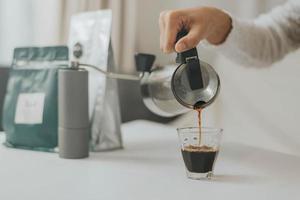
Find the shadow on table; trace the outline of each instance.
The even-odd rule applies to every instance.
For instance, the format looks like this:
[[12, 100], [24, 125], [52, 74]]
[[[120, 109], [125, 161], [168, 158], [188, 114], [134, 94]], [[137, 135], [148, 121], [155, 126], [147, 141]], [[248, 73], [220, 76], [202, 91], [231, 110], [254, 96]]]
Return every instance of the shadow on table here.
[[174, 143], [168, 144], [169, 141], [161, 140], [158, 137], [157, 140], [150, 141], [141, 141], [136, 143], [132, 143], [123, 149], [109, 152], [92, 153], [89, 159], [96, 161], [118, 162], [122, 163], [123, 162], [128, 163], [139, 164], [139, 163], [143, 165], [147, 164], [150, 166], [163, 166], [173, 164], [177, 164], [182, 161], [179, 147], [174, 145]]
[[147, 156], [139, 155], [129, 155], [123, 154], [125, 155], [119, 154], [115, 155], [101, 154], [103, 155], [90, 156], [90, 160], [105, 162], [114, 162], [122, 164], [128, 164], [130, 163], [134, 165], [148, 165], [149, 167], [152, 166], [168, 166], [171, 164], [178, 164], [178, 160], [182, 161], [179, 159], [175, 159], [171, 157], [158, 156], [152, 155], [145, 155]]
[[[231, 174], [217, 174], [213, 177], [213, 181], [219, 182], [236, 183], [242, 183], [246, 184], [251, 183], [262, 183], [279, 180], [290, 182], [300, 181], [300, 175], [299, 171], [300, 167], [300, 157], [293, 155], [283, 153], [237, 143], [227, 143], [222, 146], [218, 160], [225, 166], [234, 166], [243, 170], [236, 175], [229, 172]], [[113, 152], [95, 153], [89, 158], [92, 160], [97, 161], [125, 163], [136, 165], [148, 165], [154, 167], [166, 167], [172, 165], [183, 165], [182, 159], [178, 147], [172, 146], [176, 143], [171, 141], [171, 145], [166, 145], [166, 141], [157, 139], [156, 141], [152, 143], [144, 141], [132, 144], [123, 150]], [[221, 167], [218, 171], [222, 171]]]
[[[288, 182], [295, 181], [299, 182], [300, 176], [299, 170], [300, 168], [300, 157], [298, 156], [270, 150], [258, 147], [251, 146], [243, 144], [233, 143], [226, 143], [222, 148], [219, 156], [225, 161], [234, 162], [238, 163], [239, 167], [245, 167], [246, 169], [253, 170], [254, 173], [258, 173], [264, 177], [267, 178], [279, 180], [287, 180]], [[245, 179], [245, 181], [251, 181], [252, 177], [248, 177], [238, 176], [237, 177], [228, 175], [228, 177], [224, 176], [219, 177], [221, 181], [226, 179], [234, 181]], [[256, 179], [260, 180], [260, 177], [253, 177], [253, 181]]]
[[228, 175], [223, 174], [225, 175], [214, 175], [212, 179], [212, 181], [217, 182], [229, 183], [240, 184], [259, 183], [267, 182], [267, 179], [265, 177], [249, 175]]

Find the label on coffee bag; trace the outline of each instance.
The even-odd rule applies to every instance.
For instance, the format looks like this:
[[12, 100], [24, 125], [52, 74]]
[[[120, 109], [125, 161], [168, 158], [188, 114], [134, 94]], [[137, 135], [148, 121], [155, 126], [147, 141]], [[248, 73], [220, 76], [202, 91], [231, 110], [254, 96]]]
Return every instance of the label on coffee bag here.
[[43, 120], [44, 103], [45, 99], [45, 93], [22, 93], [20, 94], [19, 94], [16, 108], [15, 117], [15, 123], [18, 124], [42, 124]]

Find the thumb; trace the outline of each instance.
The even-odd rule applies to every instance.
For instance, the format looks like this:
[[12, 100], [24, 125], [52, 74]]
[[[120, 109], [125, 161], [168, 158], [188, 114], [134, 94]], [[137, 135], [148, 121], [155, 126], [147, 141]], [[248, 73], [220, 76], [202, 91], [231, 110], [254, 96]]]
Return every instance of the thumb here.
[[198, 28], [199, 29], [194, 28], [190, 30], [188, 34], [179, 40], [175, 45], [175, 51], [177, 52], [181, 52], [186, 51], [193, 48], [197, 46], [200, 41], [204, 38], [203, 35], [204, 35], [202, 30]]

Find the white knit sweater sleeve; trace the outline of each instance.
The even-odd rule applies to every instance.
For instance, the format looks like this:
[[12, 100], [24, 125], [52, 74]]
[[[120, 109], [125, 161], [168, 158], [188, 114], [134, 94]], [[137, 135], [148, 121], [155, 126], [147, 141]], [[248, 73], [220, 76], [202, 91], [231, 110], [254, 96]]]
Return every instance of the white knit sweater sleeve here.
[[294, 1], [289, 1], [282, 6], [277, 7], [267, 14], [261, 15], [256, 19], [251, 21], [249, 20], [242, 20], [232, 17], [232, 29], [225, 42], [217, 47], [217, 50], [230, 59], [240, 64], [250, 66], [256, 66], [260, 67], [264, 66], [268, 66], [284, 57], [288, 53], [300, 47], [300, 0], [292, 0]]

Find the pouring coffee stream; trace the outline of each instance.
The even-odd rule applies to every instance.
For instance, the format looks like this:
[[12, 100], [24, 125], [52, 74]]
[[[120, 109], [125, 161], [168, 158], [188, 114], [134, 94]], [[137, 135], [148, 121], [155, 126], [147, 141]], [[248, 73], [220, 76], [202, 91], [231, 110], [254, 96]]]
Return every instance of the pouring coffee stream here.
[[[218, 76], [216, 72], [208, 64], [203, 62], [199, 60], [198, 53], [196, 47], [181, 53], [177, 53], [176, 62], [180, 64], [174, 73], [172, 83], [174, 83], [172, 88], [175, 96], [179, 102], [188, 107], [197, 111], [198, 117], [199, 134], [198, 137], [198, 144], [197, 146], [201, 147], [202, 131], [201, 132], [202, 122], [201, 115], [204, 108], [213, 102], [217, 95], [219, 91], [220, 81]], [[176, 43], [182, 38], [186, 36], [189, 32], [185, 29], [178, 32], [176, 39]], [[185, 93], [181, 93], [177, 88], [184, 88]], [[187, 77], [187, 81], [183, 80], [185, 75]], [[175, 75], [180, 74], [180, 77]], [[184, 71], [180, 73], [181, 70]]]

